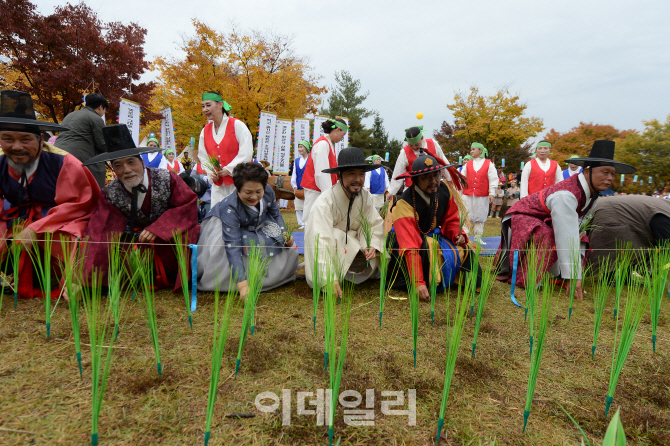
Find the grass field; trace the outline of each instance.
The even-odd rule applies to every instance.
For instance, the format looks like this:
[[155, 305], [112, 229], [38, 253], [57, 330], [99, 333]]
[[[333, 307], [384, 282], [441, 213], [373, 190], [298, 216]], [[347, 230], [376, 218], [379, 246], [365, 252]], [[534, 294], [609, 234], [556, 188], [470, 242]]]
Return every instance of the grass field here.
[[[559, 407], [564, 407], [584, 429], [592, 444], [600, 444], [608, 423], [604, 415], [614, 331], [611, 297], [606, 308], [594, 362], [590, 359], [593, 327], [593, 306], [590, 289], [583, 302], [576, 302], [572, 320], [568, 322], [568, 299], [562, 296], [554, 307], [527, 432], [521, 434], [529, 366], [528, 333], [521, 310], [510, 302], [508, 285], [496, 283], [485, 311], [474, 360], [470, 356], [474, 322], [467, 321], [447, 408], [444, 444], [580, 445], [580, 433]], [[242, 311], [238, 306], [234, 311], [216, 404], [210, 445], [276, 445], [327, 444], [327, 426], [317, 426], [315, 415], [297, 415], [296, 392], [328, 388], [328, 377], [323, 368], [323, 320], [320, 312], [316, 334], [312, 329], [312, 292], [303, 279], [261, 296], [256, 314], [256, 334], [247, 338], [239, 376], [233, 378]], [[193, 332], [189, 329], [182, 296], [163, 290], [157, 296], [159, 339], [164, 377], [158, 378], [149, 334], [138, 302], [128, 304], [122, 320], [99, 424], [100, 444], [131, 445], [184, 445], [203, 444], [211, 358], [213, 323], [213, 295], [199, 292], [197, 310], [193, 315]], [[433, 445], [442, 391], [445, 354], [446, 298], [439, 296], [434, 325], [430, 325], [430, 304], [421, 304], [417, 368], [412, 367], [412, 340], [409, 301], [387, 299], [383, 328], [378, 328], [379, 282], [373, 280], [355, 288], [348, 348], [341, 389], [361, 392], [365, 406], [365, 389], [375, 389], [375, 426], [345, 426], [342, 406], [337, 409], [335, 435], [342, 437], [342, 445]], [[46, 340], [42, 300], [20, 301], [16, 311], [10, 296], [5, 296], [0, 317], [0, 445], [76, 445], [89, 443], [91, 418], [90, 349], [83, 345], [84, 378], [79, 378], [67, 306], [61, 302], [52, 316], [51, 341]], [[667, 325], [670, 303], [665, 303], [660, 318], [656, 355], [652, 353], [649, 311], [643, 320], [618, 385], [610, 417], [619, 406], [629, 444], [670, 445], [670, 332]], [[382, 391], [399, 391], [416, 388], [417, 423], [409, 427], [407, 417], [381, 414]], [[291, 426], [282, 426], [282, 407], [272, 413], [261, 413], [253, 404], [258, 394], [267, 390], [281, 395], [282, 389], [291, 389]], [[499, 219], [489, 221], [484, 235], [496, 235]], [[88, 332], [82, 316], [82, 343], [88, 343]], [[225, 418], [230, 414], [255, 414], [254, 418]], [[393, 292], [393, 297], [406, 297], [406, 293]], [[524, 302], [524, 292], [519, 290], [519, 301]], [[285, 213], [287, 221], [293, 219], [293, 213]]]

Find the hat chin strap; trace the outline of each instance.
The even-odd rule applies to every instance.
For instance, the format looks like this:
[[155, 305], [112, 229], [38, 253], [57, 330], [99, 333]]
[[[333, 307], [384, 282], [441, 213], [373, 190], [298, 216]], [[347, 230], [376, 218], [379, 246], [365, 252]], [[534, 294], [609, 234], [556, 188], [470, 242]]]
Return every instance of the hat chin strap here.
[[597, 190], [594, 185], [592, 180], [592, 176], [593, 168], [591, 167], [589, 167], [589, 183], [595, 194], [598, 198], [601, 194], [600, 191]]

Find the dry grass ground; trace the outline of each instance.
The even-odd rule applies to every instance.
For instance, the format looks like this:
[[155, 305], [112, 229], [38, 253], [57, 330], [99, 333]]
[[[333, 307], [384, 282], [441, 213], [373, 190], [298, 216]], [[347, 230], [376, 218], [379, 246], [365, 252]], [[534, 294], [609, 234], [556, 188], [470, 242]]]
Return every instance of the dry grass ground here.
[[[614, 328], [611, 298], [603, 321], [595, 361], [590, 360], [594, 308], [590, 296], [575, 305], [572, 322], [567, 320], [568, 302], [563, 296], [554, 309], [527, 432], [521, 432], [529, 366], [527, 328], [523, 321], [523, 310], [511, 305], [508, 286], [496, 282], [486, 310], [474, 360], [470, 356], [474, 323], [467, 322], [446, 413], [447, 441], [440, 444], [477, 444], [554, 445], [579, 444], [581, 435], [558, 405], [565, 407], [584, 429], [592, 443], [600, 444], [608, 423], [603, 412], [609, 377]], [[316, 417], [296, 414], [295, 392], [328, 388], [328, 377], [323, 368], [323, 325], [320, 313], [316, 333], [312, 329], [312, 294], [304, 279], [260, 296], [256, 334], [248, 337], [238, 378], [233, 378], [242, 309], [235, 309], [224, 359], [210, 445], [291, 445], [327, 443], [327, 427], [316, 427]], [[132, 445], [149, 444], [177, 445], [200, 444], [204, 435], [213, 328], [213, 295], [200, 292], [192, 332], [188, 326], [182, 297], [163, 290], [157, 298], [163, 378], [157, 376], [149, 334], [137, 302], [126, 306], [100, 419], [100, 444]], [[349, 346], [340, 390], [375, 389], [375, 426], [363, 427], [345, 426], [341, 406], [336, 414], [336, 436], [342, 436], [343, 444], [366, 445], [431, 445], [434, 441], [443, 384], [446, 298], [438, 297], [435, 326], [430, 324], [430, 305], [421, 305], [417, 369], [412, 368], [412, 339], [408, 300], [387, 300], [383, 329], [378, 327], [378, 281], [371, 281], [355, 288], [354, 308], [351, 314]], [[52, 317], [52, 340], [46, 341], [41, 300], [21, 301], [15, 311], [10, 298], [5, 298], [0, 319], [0, 445], [88, 444], [90, 436], [91, 386], [89, 348], [83, 346], [84, 378], [79, 378], [67, 307], [61, 303]], [[648, 314], [637, 335], [614, 398], [614, 410], [620, 406], [629, 444], [670, 445], [670, 334], [667, 323], [670, 306], [664, 305], [659, 328], [657, 354], [651, 353], [651, 330]], [[417, 389], [417, 425], [407, 426], [407, 418], [381, 414], [381, 391]], [[269, 415], [255, 409], [255, 396], [266, 390], [281, 394], [281, 389], [292, 390], [292, 425], [282, 426], [281, 409]], [[255, 414], [255, 418], [237, 419], [223, 417], [234, 413]], [[492, 220], [485, 235], [494, 235], [500, 220]], [[88, 342], [87, 328], [82, 320], [82, 342]]]

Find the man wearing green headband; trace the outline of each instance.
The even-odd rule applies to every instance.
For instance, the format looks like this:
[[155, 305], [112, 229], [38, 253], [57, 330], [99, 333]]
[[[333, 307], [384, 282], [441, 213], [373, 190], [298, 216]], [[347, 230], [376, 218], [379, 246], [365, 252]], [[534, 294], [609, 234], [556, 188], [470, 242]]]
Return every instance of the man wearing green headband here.
[[520, 188], [521, 190], [520, 197], [523, 198], [529, 195], [544, 189], [549, 186], [561, 181], [563, 177], [562, 171], [556, 161], [548, 159], [552, 145], [546, 141], [540, 141], [535, 148], [536, 158], [525, 164], [522, 172]]
[[302, 140], [297, 146], [298, 155], [295, 159], [291, 179], [291, 184], [295, 195], [294, 204], [296, 211], [296, 216], [299, 227], [299, 229], [304, 229], [305, 227], [303, 216], [304, 204], [304, 190], [302, 186], [302, 180], [310, 150], [312, 146], [310, 142], [306, 140]]
[[467, 187], [463, 192], [463, 196], [468, 214], [474, 226], [474, 233], [476, 242], [483, 245], [486, 244], [482, 239], [484, 225], [487, 219], [489, 211], [489, 206], [493, 201], [496, 192], [498, 181], [497, 171], [494, 164], [491, 160], [485, 158], [488, 152], [484, 145], [475, 141], [471, 146], [470, 154], [473, 159], [466, 163], [462, 172], [463, 176], [467, 178]]
[[198, 158], [213, 183], [212, 187], [211, 200], [212, 207], [228, 195], [236, 191], [232, 177], [233, 168], [241, 163], [251, 161], [253, 154], [252, 136], [246, 125], [241, 121], [228, 115], [232, 108], [219, 94], [213, 91], [202, 94], [202, 111], [208, 121], [200, 133], [198, 152]]
[[567, 165], [568, 163], [568, 169], [563, 170], [562, 175], [564, 180], [572, 176], [581, 173], [583, 170], [579, 165], [573, 164], [568, 161], [571, 159], [579, 158], [579, 156], [575, 155], [571, 155], [568, 160]]
[[[423, 126], [415, 126], [405, 130], [406, 135], [405, 140], [407, 143], [400, 152], [395, 165], [391, 178], [393, 178], [390, 184], [388, 192], [389, 195], [396, 195], [403, 185], [408, 188], [412, 183], [411, 178], [397, 179], [399, 176], [409, 172], [414, 161], [419, 155], [421, 150], [427, 154], [437, 159], [437, 161], [443, 165], [448, 165], [449, 163], [438, 143], [433, 139], [424, 138], [423, 133]], [[444, 169], [442, 173], [444, 179], [450, 181], [452, 176]]]
[[378, 212], [384, 204], [385, 200], [385, 196], [390, 184], [387, 173], [384, 167], [381, 167], [382, 159], [379, 155], [372, 155], [371, 159], [373, 164], [381, 166], [375, 170], [367, 172], [366, 175], [364, 187], [369, 190], [372, 195], [374, 206]]

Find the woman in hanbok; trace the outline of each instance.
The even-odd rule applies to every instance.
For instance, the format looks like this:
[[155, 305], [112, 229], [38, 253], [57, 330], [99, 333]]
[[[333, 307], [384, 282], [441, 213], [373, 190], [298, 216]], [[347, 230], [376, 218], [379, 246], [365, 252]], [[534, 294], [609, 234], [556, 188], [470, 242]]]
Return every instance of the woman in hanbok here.
[[298, 145], [298, 152], [300, 156], [295, 159], [291, 180], [291, 184], [295, 195], [294, 204], [299, 229], [304, 229], [305, 225], [303, 217], [304, 201], [304, 191], [302, 185], [302, 179], [308, 157], [311, 147], [311, 143], [305, 140], [300, 142]]
[[224, 292], [236, 284], [242, 299], [246, 297], [248, 287], [247, 278], [249, 247], [253, 244], [262, 247], [264, 256], [269, 259], [269, 266], [262, 290], [266, 291], [295, 280], [295, 272], [298, 266], [299, 256], [292, 237], [287, 240], [286, 227], [278, 206], [274, 192], [267, 183], [268, 179], [267, 171], [260, 164], [248, 162], [236, 165], [232, 175], [236, 191], [215, 205], [202, 223], [200, 237], [198, 243], [198, 290], [215, 291], [217, 275], [219, 291]]

